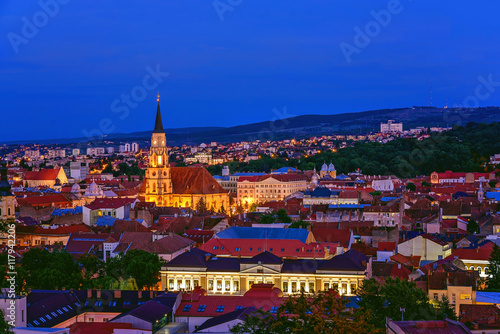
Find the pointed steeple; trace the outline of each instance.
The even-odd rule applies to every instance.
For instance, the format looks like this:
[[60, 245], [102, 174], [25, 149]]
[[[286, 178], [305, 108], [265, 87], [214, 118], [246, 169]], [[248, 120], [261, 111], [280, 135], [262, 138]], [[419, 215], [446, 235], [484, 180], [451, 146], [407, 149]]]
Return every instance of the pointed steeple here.
[[163, 128], [161, 115], [160, 108], [159, 99], [160, 101], [160, 96], [158, 93], [157, 100], [158, 104], [157, 106], [157, 110], [155, 123], [155, 127], [153, 133], [164, 133], [164, 129]]

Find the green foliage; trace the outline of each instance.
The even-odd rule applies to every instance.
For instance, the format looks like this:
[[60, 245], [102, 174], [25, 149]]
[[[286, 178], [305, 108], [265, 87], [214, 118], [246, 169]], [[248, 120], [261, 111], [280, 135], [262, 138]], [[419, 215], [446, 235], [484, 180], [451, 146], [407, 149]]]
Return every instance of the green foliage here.
[[207, 206], [204, 198], [202, 196], [198, 202], [197, 201], [196, 207], [196, 211], [199, 213], [205, 213], [206, 210], [207, 212]]
[[311, 225], [310, 224], [309, 222], [306, 222], [302, 220], [299, 220], [294, 222], [289, 225], [289, 228], [306, 228]]
[[235, 326], [231, 329], [231, 333], [244, 334], [242, 333], [261, 334], [267, 333], [272, 334], [290, 333], [307, 334], [315, 333], [318, 334], [329, 333], [340, 334], [357, 333], [376, 334], [385, 332], [381, 329], [376, 329], [370, 322], [371, 317], [369, 313], [363, 310], [356, 310], [345, 307], [348, 301], [335, 293], [329, 292], [319, 292], [313, 295], [302, 293], [299, 295], [290, 297], [279, 307], [275, 317], [268, 311], [257, 310], [256, 312], [246, 317], [244, 322]]
[[279, 211], [278, 209], [277, 216], [278, 220], [285, 224], [289, 224], [293, 221], [292, 220], [288, 215], [285, 209], [280, 209]]
[[94, 255], [87, 254], [79, 257], [78, 262], [82, 265], [83, 269], [83, 277], [82, 288], [87, 289], [101, 288], [102, 281], [94, 278], [102, 276], [105, 269], [104, 262], [102, 261]]
[[[235, 161], [224, 164], [229, 166], [232, 172], [269, 172], [273, 169], [284, 167], [293, 167], [303, 170], [309, 170], [315, 167], [319, 170], [324, 161], [332, 161], [339, 172], [346, 173], [352, 172], [359, 168], [367, 175], [388, 175], [392, 174], [402, 177], [408, 177], [418, 175], [430, 175], [433, 171], [442, 172], [449, 170], [458, 170], [466, 172], [475, 172], [484, 171], [482, 165], [488, 161], [489, 156], [500, 152], [500, 142], [497, 137], [500, 132], [500, 123], [482, 124], [470, 122], [465, 126], [456, 126], [451, 130], [438, 134], [433, 132], [431, 137], [420, 141], [414, 138], [399, 138], [384, 144], [376, 142], [356, 142], [351, 146], [340, 149], [336, 152], [327, 151], [298, 160], [279, 155], [274, 158], [265, 156], [260, 159], [251, 161], [247, 163]], [[209, 166], [209, 172], [220, 174], [220, 166]]]
[[0, 334], [14, 334], [14, 332], [10, 329], [12, 328], [9, 324], [5, 318], [5, 313], [3, 309], [0, 309]]
[[142, 250], [130, 250], [125, 254], [121, 260], [121, 264], [124, 269], [126, 275], [135, 279], [137, 286], [141, 289], [145, 288], [152, 289], [160, 280], [160, 270], [163, 262], [162, 262], [157, 254], [153, 254]]
[[381, 194], [381, 192], [379, 191], [373, 191], [369, 193], [370, 195], [375, 196], [380, 196]]
[[486, 285], [487, 286], [486, 291], [493, 291], [500, 292], [500, 247], [494, 244], [489, 260], [489, 265], [488, 265], [490, 277], [487, 278]]
[[493, 181], [489, 181], [489, 183], [488, 183], [491, 188], [495, 188], [495, 187], [497, 183], [496, 181], [492, 180]]
[[414, 183], [411, 182], [407, 183], [406, 188], [406, 189], [414, 192], [415, 190], [416, 192], [416, 185]]
[[57, 288], [78, 289], [82, 282], [82, 275], [77, 263], [74, 261], [73, 256], [65, 251], [54, 250], [52, 253], [45, 249], [33, 248], [23, 255], [19, 270], [20, 282], [24, 281], [24, 291], [28, 288], [53, 290]]
[[458, 320], [453, 306], [449, 304], [449, 300], [443, 293], [441, 300], [437, 301], [436, 309], [437, 315], [438, 320], [443, 320], [447, 318], [450, 319], [454, 320]]
[[276, 218], [277, 218], [275, 214], [273, 213], [269, 214], [265, 214], [260, 217], [259, 222], [259, 223], [264, 224], [272, 224], [276, 222]]
[[420, 184], [424, 187], [431, 187], [431, 184], [429, 182], [425, 181], [424, 181]]
[[365, 310], [373, 315], [373, 324], [378, 328], [385, 328], [385, 320], [387, 316], [393, 319], [401, 319], [401, 308], [405, 309], [404, 316], [405, 320], [431, 320], [435, 319], [435, 311], [430, 303], [426, 293], [416, 286], [415, 282], [403, 280], [396, 278], [388, 277], [383, 285], [374, 279], [364, 280], [363, 285], [358, 289], [357, 294], [362, 300], [358, 303], [361, 309]]
[[471, 218], [468, 223], [467, 226], [467, 232], [470, 234], [479, 233], [480, 231], [480, 227], [478, 223], [473, 219]]

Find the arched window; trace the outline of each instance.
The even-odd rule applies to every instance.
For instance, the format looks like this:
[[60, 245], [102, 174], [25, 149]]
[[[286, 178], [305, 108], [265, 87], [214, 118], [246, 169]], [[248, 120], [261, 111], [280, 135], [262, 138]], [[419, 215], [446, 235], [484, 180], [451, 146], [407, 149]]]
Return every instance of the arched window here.
[[0, 217], [2, 214], [2, 209], [0, 207]]
[[158, 165], [162, 165], [162, 156], [158, 156]]
[[475, 269], [473, 265], [472, 267], [471, 265], [470, 270], [474, 271]]
[[481, 274], [482, 269], [481, 266], [478, 266], [477, 269], [477, 271]]
[[489, 273], [489, 269], [490, 268], [486, 267], [484, 269], [485, 274], [488, 275]]
[[153, 188], [152, 186], [153, 190], [151, 191], [156, 192], [156, 183], [153, 183]]
[[11, 213], [11, 208], [8, 208], [8, 214], [10, 217]]

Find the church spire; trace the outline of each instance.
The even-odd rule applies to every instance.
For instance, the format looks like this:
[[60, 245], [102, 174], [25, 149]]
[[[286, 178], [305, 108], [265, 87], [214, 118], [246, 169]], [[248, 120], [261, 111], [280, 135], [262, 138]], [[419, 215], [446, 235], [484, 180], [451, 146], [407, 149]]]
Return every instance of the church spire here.
[[157, 100], [158, 104], [157, 106], [157, 110], [155, 123], [155, 127], [153, 133], [164, 133], [164, 129], [163, 128], [159, 102], [160, 100], [160, 96], [158, 93]]

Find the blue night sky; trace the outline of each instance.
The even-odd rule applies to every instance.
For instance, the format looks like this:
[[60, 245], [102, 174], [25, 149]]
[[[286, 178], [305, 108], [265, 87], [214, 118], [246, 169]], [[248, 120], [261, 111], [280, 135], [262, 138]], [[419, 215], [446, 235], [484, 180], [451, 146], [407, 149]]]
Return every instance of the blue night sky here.
[[[294, 0], [191, 0], [93, 1], [59, 0], [58, 10], [49, 5], [52, 16], [45, 14], [38, 1], [1, 0], [0, 5], [0, 99], [2, 123], [0, 141], [78, 137], [97, 131], [127, 132], [153, 130], [156, 105], [156, 93], [160, 90], [164, 127], [213, 126], [229, 126], [271, 120], [276, 116], [272, 109], [282, 110], [286, 105], [287, 115], [328, 114], [429, 104], [430, 83], [433, 83], [433, 105], [439, 106], [459, 104], [474, 92], [480, 75], [500, 82], [499, 3], [495, 1], [402, 1]], [[500, 105], [500, 84], [489, 98], [481, 101], [480, 106]], [[371, 12], [389, 11], [393, 11], [382, 25], [376, 22]], [[368, 41], [360, 39], [355, 43], [356, 29], [372, 28]], [[348, 45], [352, 53], [348, 63], [340, 44]], [[128, 105], [121, 99], [132, 94]], [[156, 80], [147, 73], [157, 71]], [[50, 4], [57, 0], [41, 0]], [[35, 22], [35, 30], [28, 28]]]

